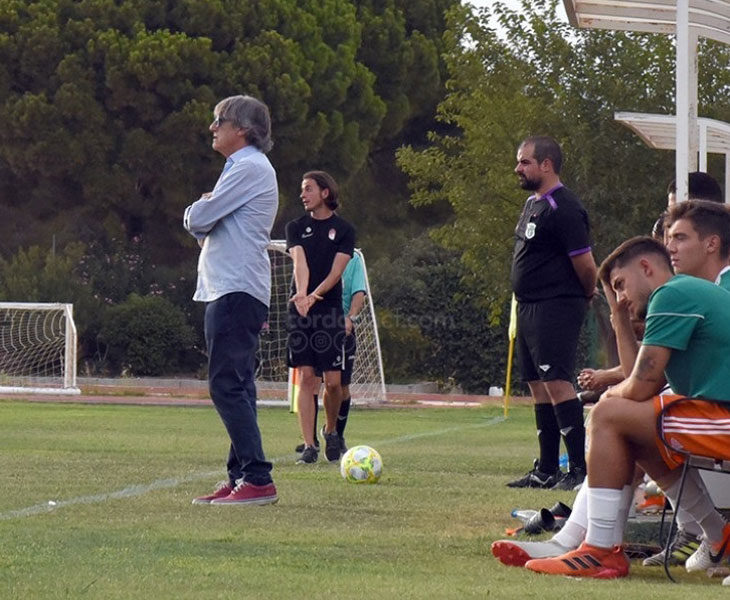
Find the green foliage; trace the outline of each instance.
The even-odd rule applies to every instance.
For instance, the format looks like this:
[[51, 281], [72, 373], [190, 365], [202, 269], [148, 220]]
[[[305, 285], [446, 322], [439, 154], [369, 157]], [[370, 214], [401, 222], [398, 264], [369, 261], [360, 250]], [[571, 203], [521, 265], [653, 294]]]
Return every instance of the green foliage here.
[[[454, 219], [433, 233], [440, 243], [460, 253], [469, 278], [495, 315], [499, 314], [510, 291], [509, 276], [514, 227], [526, 197], [513, 173], [516, 149], [522, 139], [531, 134], [551, 134], [561, 143], [565, 157], [562, 179], [585, 202], [592, 224], [598, 261], [623, 239], [649, 230], [652, 221], [665, 204], [664, 189], [674, 176], [673, 155], [649, 149], [631, 132], [613, 121], [614, 110], [673, 114], [674, 50], [670, 36], [575, 29], [556, 17], [554, 0], [523, 1], [519, 14], [498, 1], [477, 15], [460, 6], [450, 12], [445, 57], [448, 69], [447, 95], [437, 111], [442, 128], [430, 134], [428, 147], [407, 146], [398, 153], [399, 164], [410, 177], [413, 203], [418, 207], [446, 201], [454, 211]], [[712, 72], [703, 72], [700, 88], [700, 115], [727, 117], [728, 49], [705, 42], [699, 62], [716, 66]], [[496, 18], [504, 31], [498, 34], [493, 25]]]
[[75, 313], [74, 318], [79, 332], [80, 356], [84, 356], [92, 345], [99, 317], [103, 308], [100, 301], [91, 288], [79, 278], [78, 267], [82, 262], [86, 250], [82, 244], [74, 243], [58, 252], [44, 250], [37, 246], [20, 250], [9, 260], [0, 259], [0, 300], [8, 302], [57, 302], [74, 304]]
[[150, 263], [175, 265], [192, 261], [197, 248], [180, 226], [181, 209], [213, 185], [223, 162], [211, 151], [208, 127], [215, 101], [231, 94], [248, 93], [262, 98], [271, 108], [276, 146], [270, 155], [278, 170], [284, 199], [277, 229], [302, 209], [293, 199], [301, 173], [313, 167], [331, 170], [343, 183], [362, 168], [378, 140], [397, 138], [412, 119], [431, 115], [441, 93], [439, 51], [443, 8], [456, 0], [434, 0], [415, 10], [402, 0], [379, 2], [268, 0], [237, 2], [230, 0], [189, 0], [169, 3], [50, 0], [5, 1], [0, 14], [0, 252], [7, 257], [22, 245], [47, 244], [54, 234], [61, 245], [79, 240], [85, 243], [141, 237], [148, 245]]
[[157, 296], [141, 296], [132, 293], [126, 302], [112, 307], [106, 311], [100, 334], [101, 341], [106, 343], [109, 361], [114, 368], [120, 368], [128, 374], [141, 375], [160, 375], [174, 371], [178, 366], [186, 350], [190, 349], [194, 340], [192, 328], [188, 325], [184, 313], [177, 307], [164, 298]]
[[383, 349], [384, 369], [389, 381], [411, 380], [415, 377], [439, 381], [446, 388], [458, 383], [465, 391], [486, 393], [489, 386], [503, 384], [507, 350], [504, 327], [490, 325], [488, 314], [465, 276], [465, 272], [457, 254], [440, 247], [424, 236], [408, 243], [399, 258], [393, 261], [381, 260], [371, 270], [373, 293], [379, 307], [378, 323]]

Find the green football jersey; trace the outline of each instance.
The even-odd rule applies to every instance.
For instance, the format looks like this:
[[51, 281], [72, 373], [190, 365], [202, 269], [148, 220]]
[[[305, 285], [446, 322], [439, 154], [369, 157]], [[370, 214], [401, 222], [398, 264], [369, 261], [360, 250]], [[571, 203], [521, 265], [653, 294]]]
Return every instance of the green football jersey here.
[[730, 291], [724, 288], [723, 282], [717, 285], [706, 280], [686, 275], [676, 275], [665, 284], [654, 290], [649, 299], [643, 344], [670, 348], [672, 353], [665, 369], [665, 377], [675, 393], [686, 396], [721, 400], [730, 402], [730, 303]]

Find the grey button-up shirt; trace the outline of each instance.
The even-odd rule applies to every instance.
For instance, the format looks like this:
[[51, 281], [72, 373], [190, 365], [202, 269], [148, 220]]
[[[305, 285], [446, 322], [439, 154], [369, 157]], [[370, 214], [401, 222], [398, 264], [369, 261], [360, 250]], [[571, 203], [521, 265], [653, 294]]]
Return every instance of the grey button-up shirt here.
[[232, 292], [246, 292], [269, 307], [271, 282], [270, 267], [267, 246], [278, 207], [278, 188], [275, 171], [265, 154], [253, 146], [246, 146], [231, 155], [212, 192], [205, 195], [184, 210], [184, 228], [199, 240], [203, 240], [198, 263], [197, 289], [193, 297], [195, 301], [210, 302]]

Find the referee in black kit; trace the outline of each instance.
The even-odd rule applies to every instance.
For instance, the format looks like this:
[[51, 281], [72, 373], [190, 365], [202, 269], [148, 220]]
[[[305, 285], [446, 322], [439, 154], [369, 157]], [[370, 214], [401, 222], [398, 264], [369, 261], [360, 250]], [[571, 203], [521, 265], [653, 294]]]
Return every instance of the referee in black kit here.
[[[526, 202], [515, 231], [516, 237], [511, 276], [512, 286], [518, 303], [517, 322], [517, 357], [522, 380], [527, 382], [534, 402], [540, 455], [532, 470], [520, 479], [510, 482], [507, 486], [572, 490], [582, 483], [586, 475], [585, 450], [585, 431], [582, 406], [572, 383], [579, 335], [596, 282], [596, 267], [591, 248], [587, 213], [576, 195], [561, 184], [559, 176], [562, 162], [562, 153], [556, 141], [546, 135], [526, 138], [518, 148], [516, 171], [522, 188], [534, 192]], [[565, 442], [569, 459], [569, 470], [564, 474], [559, 468], [559, 452], [561, 435]]]

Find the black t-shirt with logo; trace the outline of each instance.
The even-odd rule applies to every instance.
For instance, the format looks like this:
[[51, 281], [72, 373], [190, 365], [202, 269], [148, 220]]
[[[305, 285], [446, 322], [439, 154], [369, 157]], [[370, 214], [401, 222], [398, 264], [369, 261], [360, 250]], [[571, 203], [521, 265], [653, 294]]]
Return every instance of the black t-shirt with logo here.
[[533, 302], [560, 297], [585, 297], [585, 291], [574, 269], [571, 258], [591, 250], [588, 215], [576, 195], [561, 185], [538, 199], [532, 196], [527, 200], [515, 231], [516, 239], [511, 274], [512, 287], [519, 302]]
[[[354, 251], [355, 237], [355, 230], [350, 224], [335, 214], [326, 219], [320, 220], [312, 218], [308, 212], [303, 216], [288, 223], [286, 227], [286, 245], [287, 251], [294, 246], [301, 246], [304, 251], [309, 271], [309, 277], [307, 293], [312, 293], [315, 289], [329, 274], [336, 254], [343, 253], [352, 256]], [[340, 280], [324, 296], [322, 302], [335, 305], [342, 305], [342, 285]], [[294, 279], [292, 285], [292, 295], [296, 294], [296, 287]]]

